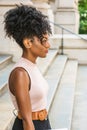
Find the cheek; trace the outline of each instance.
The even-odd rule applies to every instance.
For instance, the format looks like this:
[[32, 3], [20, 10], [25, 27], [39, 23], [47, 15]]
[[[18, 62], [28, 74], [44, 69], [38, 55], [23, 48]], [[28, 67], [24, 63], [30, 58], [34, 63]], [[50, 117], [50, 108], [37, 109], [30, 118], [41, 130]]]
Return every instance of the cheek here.
[[39, 47], [33, 47], [32, 51], [31, 49], [33, 55], [38, 56], [42, 55], [43, 51], [44, 50]]
[[39, 56], [43, 56], [44, 54], [44, 49], [39, 48], [41, 49], [37, 50], [37, 55]]
[[36, 55], [40, 57], [46, 57], [46, 55], [45, 50], [40, 48], [40, 49], [36, 51]]
[[39, 45], [34, 45], [32, 51], [34, 55], [41, 57], [46, 57], [46, 53], [44, 47]]
[[46, 54], [45, 50], [41, 50], [39, 54], [39, 56], [44, 58], [45, 56], [46, 58], [47, 52]]

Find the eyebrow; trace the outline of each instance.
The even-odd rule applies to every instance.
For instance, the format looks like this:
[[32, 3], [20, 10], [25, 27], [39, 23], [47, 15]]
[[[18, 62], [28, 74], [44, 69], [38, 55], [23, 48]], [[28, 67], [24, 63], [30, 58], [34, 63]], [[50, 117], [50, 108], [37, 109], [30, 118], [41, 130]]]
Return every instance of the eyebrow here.
[[42, 40], [43, 38], [48, 39], [47, 37], [43, 37]]

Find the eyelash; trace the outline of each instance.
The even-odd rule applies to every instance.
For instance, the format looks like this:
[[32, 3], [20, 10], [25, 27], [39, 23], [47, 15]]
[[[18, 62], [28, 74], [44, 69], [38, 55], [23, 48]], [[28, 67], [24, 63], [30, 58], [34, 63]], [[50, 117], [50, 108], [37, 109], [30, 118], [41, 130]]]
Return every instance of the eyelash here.
[[45, 44], [50, 40], [48, 39], [44, 39], [46, 40], [41, 40], [41, 44]]

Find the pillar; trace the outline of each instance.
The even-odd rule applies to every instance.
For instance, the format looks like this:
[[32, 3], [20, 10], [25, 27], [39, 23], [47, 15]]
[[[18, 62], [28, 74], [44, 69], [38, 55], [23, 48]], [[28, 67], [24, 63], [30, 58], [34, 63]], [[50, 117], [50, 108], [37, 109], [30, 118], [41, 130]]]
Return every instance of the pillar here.
[[[55, 0], [55, 9], [56, 7], [55, 14], [55, 23], [60, 24], [62, 26], [75, 33], [78, 33], [79, 27], [79, 19], [78, 4], [78, 0], [67, 0], [67, 2], [64, 0]], [[61, 29], [55, 26], [55, 33], [61, 33]], [[65, 33], [67, 33], [66, 30]]]

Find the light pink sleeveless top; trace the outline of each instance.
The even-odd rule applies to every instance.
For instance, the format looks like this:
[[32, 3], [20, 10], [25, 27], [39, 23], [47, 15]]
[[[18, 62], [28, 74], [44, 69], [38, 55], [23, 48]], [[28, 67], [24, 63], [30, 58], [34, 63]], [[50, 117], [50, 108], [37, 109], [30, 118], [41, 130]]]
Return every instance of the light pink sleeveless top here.
[[[47, 99], [48, 85], [46, 81], [39, 70], [36, 64], [35, 64], [28, 60], [24, 58], [21, 58], [15, 65], [13, 69], [17, 67], [23, 67], [28, 73], [30, 77], [31, 81], [31, 87], [29, 91], [31, 102], [32, 112], [38, 111], [44, 109], [46, 109], [47, 103]], [[18, 110], [18, 107], [16, 99], [14, 95], [10, 92], [11, 98], [15, 108], [16, 109]]]

